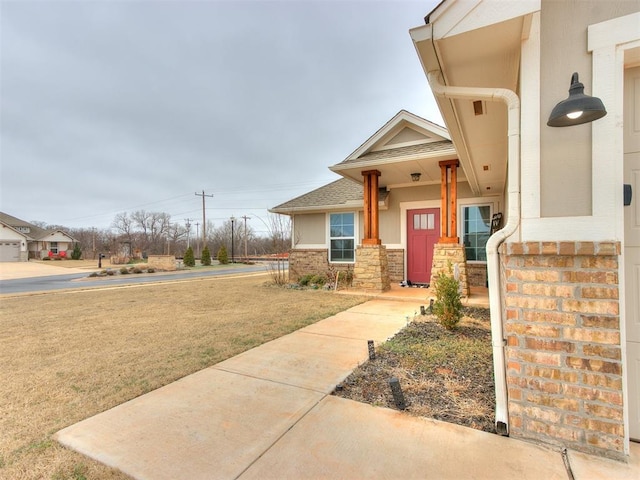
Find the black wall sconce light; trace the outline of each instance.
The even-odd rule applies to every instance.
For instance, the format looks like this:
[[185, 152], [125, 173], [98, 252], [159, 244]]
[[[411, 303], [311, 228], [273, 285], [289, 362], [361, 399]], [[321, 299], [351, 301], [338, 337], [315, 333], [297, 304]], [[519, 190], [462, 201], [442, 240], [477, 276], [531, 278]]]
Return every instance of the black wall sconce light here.
[[420, 180], [421, 174], [422, 173], [411, 173], [410, 175], [413, 182], [416, 182]]
[[577, 72], [572, 75], [568, 98], [560, 102], [554, 107], [548, 120], [547, 125], [553, 127], [563, 127], [577, 125], [594, 121], [605, 116], [607, 113], [602, 101], [598, 98], [584, 94], [584, 85], [579, 81]]

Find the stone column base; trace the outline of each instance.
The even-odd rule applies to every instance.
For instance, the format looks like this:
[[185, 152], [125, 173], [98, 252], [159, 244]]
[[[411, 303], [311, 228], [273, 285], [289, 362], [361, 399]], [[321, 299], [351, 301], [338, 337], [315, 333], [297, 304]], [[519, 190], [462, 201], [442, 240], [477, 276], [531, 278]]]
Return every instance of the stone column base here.
[[455, 243], [439, 243], [434, 246], [434, 250], [431, 274], [431, 285], [433, 286], [438, 275], [441, 272], [449, 273], [449, 263], [451, 263], [452, 273], [457, 272], [460, 283], [462, 296], [468, 297], [469, 293], [469, 287], [467, 271], [466, 256], [465, 250], [463, 245]]
[[382, 245], [359, 245], [356, 250], [356, 262], [354, 268], [353, 288], [366, 291], [379, 292], [389, 291], [390, 287], [390, 282], [388, 270], [388, 262], [386, 246]]

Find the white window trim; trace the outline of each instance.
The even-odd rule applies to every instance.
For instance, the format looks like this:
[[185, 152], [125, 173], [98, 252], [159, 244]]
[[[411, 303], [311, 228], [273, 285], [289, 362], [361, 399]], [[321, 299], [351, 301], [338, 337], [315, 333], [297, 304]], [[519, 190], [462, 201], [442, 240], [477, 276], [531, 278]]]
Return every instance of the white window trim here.
[[[326, 215], [326, 236], [327, 242], [325, 246], [327, 250], [327, 259], [330, 264], [339, 264], [352, 265], [356, 263], [356, 252], [358, 244], [359, 230], [359, 212], [355, 211], [339, 211], [337, 212], [328, 212]], [[331, 224], [330, 222], [332, 214], [352, 214], [354, 219], [354, 234], [353, 238], [354, 244], [354, 261], [333, 261], [331, 258], [331, 241], [333, 237], [331, 237]], [[349, 239], [353, 237], [334, 237], [339, 238]]]
[[[494, 203], [489, 201], [490, 202], [475, 202], [471, 203], [459, 204], [459, 211], [458, 218], [460, 219], [458, 222], [458, 226], [460, 242], [464, 248], [464, 236], [465, 232], [464, 227], [464, 208], [475, 207], [479, 207], [488, 206], [490, 209], [490, 221], [495, 213], [495, 207]], [[486, 265], [487, 261], [485, 260], [470, 260], [466, 259], [468, 264], [473, 264]]]

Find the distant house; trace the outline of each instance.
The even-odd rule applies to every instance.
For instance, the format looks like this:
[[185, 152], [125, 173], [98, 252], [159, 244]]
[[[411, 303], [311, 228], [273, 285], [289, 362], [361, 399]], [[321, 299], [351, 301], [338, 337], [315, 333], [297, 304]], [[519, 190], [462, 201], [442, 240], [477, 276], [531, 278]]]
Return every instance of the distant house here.
[[[466, 175], [471, 195], [485, 197], [487, 192], [500, 192], [506, 225], [489, 240], [487, 248], [496, 387], [496, 427], [501, 433], [624, 460], [629, 453], [630, 440], [640, 441], [640, 125], [640, 9], [639, 1], [475, 0], [444, 0], [426, 17], [424, 25], [411, 30], [412, 40]], [[590, 116], [591, 107], [586, 105], [559, 120], [549, 121], [554, 106], [568, 97], [570, 82], [577, 95], [583, 87], [585, 93], [601, 99], [608, 113], [604, 117]], [[555, 129], [552, 125], [575, 125]]]
[[30, 259], [57, 258], [70, 257], [74, 244], [76, 240], [65, 232], [60, 230], [46, 230], [25, 221], [1, 212], [0, 213], [0, 262], [11, 262], [26, 261]]
[[[502, 189], [494, 187], [479, 194], [471, 189], [464, 171], [459, 169], [458, 155], [446, 129], [403, 109], [391, 119], [347, 158], [329, 168], [343, 177], [327, 185], [272, 208], [271, 212], [289, 215], [292, 219], [292, 248], [289, 259], [291, 275], [296, 278], [306, 274], [323, 274], [331, 267], [340, 270], [355, 270], [354, 280], [360, 288], [382, 290], [391, 282], [409, 281], [416, 284], [430, 284], [434, 266], [438, 272], [445, 263], [437, 258], [449, 246], [463, 245], [456, 258], [465, 285], [486, 286], [486, 259], [485, 246], [490, 232], [492, 216], [502, 210]], [[386, 252], [386, 273], [370, 276], [357, 272], [358, 268], [370, 268], [361, 256], [370, 253], [357, 247], [363, 242], [382, 246]], [[501, 172], [492, 172], [495, 186], [500, 180]], [[365, 194], [371, 199], [365, 202]]]

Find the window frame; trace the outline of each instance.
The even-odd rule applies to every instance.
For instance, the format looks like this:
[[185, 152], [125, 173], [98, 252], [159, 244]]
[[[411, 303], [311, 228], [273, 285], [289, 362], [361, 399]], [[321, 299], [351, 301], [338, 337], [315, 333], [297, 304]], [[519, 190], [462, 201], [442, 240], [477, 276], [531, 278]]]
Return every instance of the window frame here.
[[[460, 234], [460, 240], [462, 245], [465, 249], [465, 257], [467, 248], [473, 248], [477, 249], [480, 247], [466, 247], [465, 245], [466, 227], [465, 216], [464, 212], [466, 208], [479, 207], [489, 207], [489, 221], [491, 222], [494, 212], [494, 204], [491, 202], [484, 202], [482, 203], [475, 203], [461, 204], [460, 207], [459, 218], [462, 220], [459, 222]], [[473, 264], [486, 264], [488, 260], [470, 260], [467, 256], [467, 262]], [[489, 230], [487, 240], [490, 236], [491, 228], [491, 223], [489, 223]], [[486, 250], [486, 242], [485, 244], [485, 252]]]
[[[356, 260], [357, 239], [358, 231], [358, 212], [354, 211], [345, 211], [343, 212], [328, 212], [326, 217], [327, 231], [327, 248], [328, 262], [331, 264], [355, 264]], [[331, 233], [331, 221], [332, 215], [344, 215], [349, 213], [353, 218], [353, 236], [346, 236], [334, 237]], [[353, 260], [332, 260], [332, 240], [353, 240]]]

